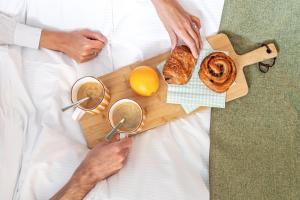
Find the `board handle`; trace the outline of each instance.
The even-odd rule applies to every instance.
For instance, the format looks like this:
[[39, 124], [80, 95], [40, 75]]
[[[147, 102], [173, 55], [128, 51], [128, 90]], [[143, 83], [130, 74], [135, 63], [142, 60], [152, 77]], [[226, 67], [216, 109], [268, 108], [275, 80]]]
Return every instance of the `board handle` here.
[[271, 43], [266, 45], [270, 48], [269, 49], [265, 46], [263, 46], [257, 49], [247, 53], [239, 56], [239, 62], [240, 66], [246, 67], [245, 66], [257, 63], [270, 59], [277, 57], [278, 53], [274, 43]]

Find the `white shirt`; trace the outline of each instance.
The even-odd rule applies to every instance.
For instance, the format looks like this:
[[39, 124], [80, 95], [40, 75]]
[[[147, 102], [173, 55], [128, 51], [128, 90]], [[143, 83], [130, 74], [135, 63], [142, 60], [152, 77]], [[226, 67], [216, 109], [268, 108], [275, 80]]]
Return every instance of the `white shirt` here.
[[6, 44], [11, 45], [16, 45], [24, 47], [34, 48], [37, 49], [39, 48], [39, 43], [41, 34], [41, 30], [42, 29], [33, 27], [23, 24], [17, 22], [12, 18], [0, 13], [0, 45]]
[[[9, 9], [11, 4], [7, 4], [8, 2], [0, 2], [0, 80], [1, 90], [0, 109], [2, 112], [0, 115], [0, 136], [1, 140], [0, 144], [1, 148], [0, 157], [1, 162], [0, 167], [0, 199], [17, 199], [15, 197], [19, 188], [18, 180], [21, 173], [22, 164], [24, 159], [23, 153], [25, 149], [26, 131], [22, 128], [24, 121], [26, 125], [29, 123], [23, 120], [28, 118], [28, 114], [19, 110], [32, 111], [33, 106], [30, 102], [28, 96], [22, 92], [23, 85], [20, 81], [23, 77], [19, 77], [17, 71], [22, 72], [21, 47], [26, 47], [36, 49], [38, 50], [42, 29], [30, 26], [17, 22], [18, 21], [24, 22], [24, 17], [20, 14], [23, 10], [23, 6], [20, 6], [20, 10], [15, 8], [11, 10]], [[14, 98], [13, 96], [20, 92], [21, 98]], [[14, 18], [2, 13], [2, 10], [6, 11]], [[19, 3], [16, 1], [12, 2], [13, 7], [15, 7], [14, 3]], [[25, 2], [19, 1], [20, 5], [21, 5]], [[4, 3], [4, 8], [8, 8], [3, 10], [3, 3]], [[11, 45], [10, 47], [6, 45]]]

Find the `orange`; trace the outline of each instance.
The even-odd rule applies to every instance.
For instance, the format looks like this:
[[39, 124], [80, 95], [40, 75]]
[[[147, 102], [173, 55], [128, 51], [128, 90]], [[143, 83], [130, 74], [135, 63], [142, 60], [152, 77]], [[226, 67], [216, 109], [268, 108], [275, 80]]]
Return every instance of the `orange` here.
[[150, 96], [158, 90], [159, 86], [159, 77], [157, 73], [153, 68], [146, 66], [139, 66], [132, 71], [130, 77], [130, 84], [132, 89], [138, 94], [142, 96]]

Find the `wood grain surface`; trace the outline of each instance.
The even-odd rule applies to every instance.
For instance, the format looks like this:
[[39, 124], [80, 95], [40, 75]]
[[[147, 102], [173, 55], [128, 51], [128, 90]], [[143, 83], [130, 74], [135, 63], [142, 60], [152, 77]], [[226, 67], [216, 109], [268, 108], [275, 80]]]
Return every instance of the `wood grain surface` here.
[[[161, 62], [167, 59], [170, 52], [168, 52], [150, 59], [140, 62], [135, 63], [108, 74], [102, 76], [98, 78], [105, 84], [110, 91], [111, 95], [111, 102], [109, 107], [100, 114], [95, 115], [87, 114], [80, 120], [80, 125], [89, 148], [91, 148], [96, 144], [98, 140], [104, 137], [111, 129], [108, 118], [108, 111], [110, 106], [116, 101], [120, 99], [127, 98], [131, 99], [139, 103], [145, 111], [146, 115], [145, 125], [140, 133], [145, 131], [165, 124], [171, 121], [188, 115], [179, 104], [166, 104], [167, 84], [160, 75], [160, 88], [152, 97], [141, 97], [132, 91], [129, 84], [129, 77], [131, 72], [135, 67], [143, 65], [150, 66], [156, 69], [156, 66]], [[236, 64], [237, 72], [236, 84], [232, 85], [228, 91], [227, 90], [226, 102], [245, 96], [248, 92], [248, 86], [244, 74], [243, 69], [245, 66], [260, 62], [277, 56], [277, 51], [274, 44], [268, 44], [272, 51], [272, 53], [267, 53], [265, 46], [243, 55], [238, 55], [234, 50], [231, 43], [225, 34], [219, 34], [206, 38], [214, 50], [218, 51], [227, 51]], [[200, 107], [192, 113], [203, 111], [206, 107]]]

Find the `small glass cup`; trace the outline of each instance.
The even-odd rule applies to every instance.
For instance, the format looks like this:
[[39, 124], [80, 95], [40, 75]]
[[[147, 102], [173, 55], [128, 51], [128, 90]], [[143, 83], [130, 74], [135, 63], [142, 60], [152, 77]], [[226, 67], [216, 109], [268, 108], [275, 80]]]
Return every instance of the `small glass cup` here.
[[81, 99], [79, 99], [77, 98], [78, 92], [81, 86], [86, 83], [97, 83], [102, 88], [103, 92], [101, 97], [99, 97], [101, 100], [98, 104], [93, 107], [88, 109], [83, 107], [80, 105], [77, 107], [73, 113], [72, 118], [75, 120], [80, 120], [86, 112], [87, 113], [94, 114], [98, 114], [102, 111], [109, 105], [110, 99], [110, 93], [108, 89], [103, 83], [103, 82], [99, 80], [94, 77], [88, 76], [87, 76], [77, 80], [72, 87], [71, 92], [71, 99], [72, 103], [76, 102]]

